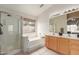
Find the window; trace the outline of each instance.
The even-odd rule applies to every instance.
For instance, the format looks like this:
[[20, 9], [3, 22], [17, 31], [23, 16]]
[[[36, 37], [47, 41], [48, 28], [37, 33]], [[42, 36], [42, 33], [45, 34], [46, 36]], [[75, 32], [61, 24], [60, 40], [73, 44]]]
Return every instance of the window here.
[[35, 32], [35, 27], [36, 21], [34, 20], [28, 19], [24, 19], [23, 22], [23, 32], [24, 34], [27, 33]]

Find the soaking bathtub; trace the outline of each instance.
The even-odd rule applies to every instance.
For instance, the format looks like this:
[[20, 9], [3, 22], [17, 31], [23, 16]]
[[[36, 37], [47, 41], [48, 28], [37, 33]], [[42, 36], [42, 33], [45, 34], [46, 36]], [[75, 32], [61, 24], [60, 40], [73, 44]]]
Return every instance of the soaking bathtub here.
[[28, 37], [30, 36], [23, 36], [22, 43], [23, 41], [22, 47], [23, 45], [23, 51], [25, 52], [29, 52], [29, 53], [34, 51], [44, 46], [44, 39], [40, 37], [36, 36], [33, 37], [33, 36]]

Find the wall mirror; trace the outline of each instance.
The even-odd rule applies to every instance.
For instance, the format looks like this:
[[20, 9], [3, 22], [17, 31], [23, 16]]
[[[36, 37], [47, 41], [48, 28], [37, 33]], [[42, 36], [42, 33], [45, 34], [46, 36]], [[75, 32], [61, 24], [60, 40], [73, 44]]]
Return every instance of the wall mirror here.
[[50, 30], [49, 29], [50, 32], [57, 33], [61, 32], [66, 33], [70, 32], [73, 33], [77, 33], [75, 34], [79, 33], [79, 11], [74, 12], [63, 15], [55, 16], [54, 18], [52, 15], [49, 21], [49, 28]]
[[61, 32], [66, 33], [67, 31], [67, 19], [66, 15], [60, 15], [62, 16], [51, 17], [50, 21], [49, 19], [49, 24], [50, 32], [57, 33]]
[[73, 34], [77, 33], [75, 34], [79, 33], [79, 11], [78, 11], [76, 12], [75, 12], [67, 14], [67, 31], [69, 31]]

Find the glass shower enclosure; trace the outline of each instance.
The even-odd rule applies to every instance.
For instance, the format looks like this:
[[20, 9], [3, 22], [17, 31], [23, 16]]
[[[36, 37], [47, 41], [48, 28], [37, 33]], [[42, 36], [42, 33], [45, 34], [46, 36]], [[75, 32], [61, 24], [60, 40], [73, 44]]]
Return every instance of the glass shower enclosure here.
[[16, 17], [13, 15], [12, 15], [5, 13], [0, 13], [0, 24], [3, 26], [0, 26], [0, 33], [1, 31], [0, 38], [0, 54], [6, 54], [11, 52], [15, 50], [16, 52], [16, 50], [20, 50], [21, 48], [21, 32], [22, 34], [21, 29], [21, 19]]

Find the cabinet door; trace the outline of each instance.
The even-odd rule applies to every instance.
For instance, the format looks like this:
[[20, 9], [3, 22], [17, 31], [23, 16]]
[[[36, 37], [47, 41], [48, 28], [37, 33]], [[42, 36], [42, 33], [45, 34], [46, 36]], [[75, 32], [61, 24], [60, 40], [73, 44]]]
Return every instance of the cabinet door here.
[[71, 39], [70, 42], [70, 54], [75, 55], [79, 55], [79, 40], [77, 40]]
[[47, 36], [45, 38], [45, 45], [48, 49], [50, 45], [50, 38], [51, 37]]
[[57, 47], [58, 52], [62, 53], [63, 54], [69, 54], [69, 40], [64, 38], [59, 38], [58, 41], [58, 49]]
[[56, 51], [57, 47], [57, 42], [56, 37], [52, 37], [54, 36], [50, 37], [50, 45], [51, 49]]

